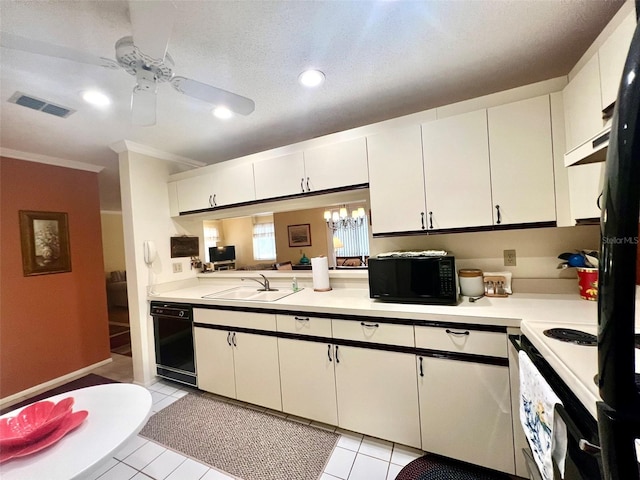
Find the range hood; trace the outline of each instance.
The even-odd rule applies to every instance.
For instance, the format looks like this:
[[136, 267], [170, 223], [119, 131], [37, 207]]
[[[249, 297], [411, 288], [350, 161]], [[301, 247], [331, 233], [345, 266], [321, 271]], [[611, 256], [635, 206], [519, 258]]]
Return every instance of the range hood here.
[[565, 167], [582, 164], [598, 162], [606, 160], [607, 150], [611, 126], [609, 121], [607, 125], [601, 132], [587, 141], [564, 154], [564, 163]]

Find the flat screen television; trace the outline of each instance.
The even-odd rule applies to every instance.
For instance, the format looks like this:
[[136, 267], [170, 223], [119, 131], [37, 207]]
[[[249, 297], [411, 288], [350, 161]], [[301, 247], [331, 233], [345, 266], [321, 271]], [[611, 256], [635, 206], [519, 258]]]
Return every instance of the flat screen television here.
[[209, 247], [209, 256], [210, 262], [233, 261], [236, 259], [235, 246], [231, 245], [229, 246], [225, 246]]

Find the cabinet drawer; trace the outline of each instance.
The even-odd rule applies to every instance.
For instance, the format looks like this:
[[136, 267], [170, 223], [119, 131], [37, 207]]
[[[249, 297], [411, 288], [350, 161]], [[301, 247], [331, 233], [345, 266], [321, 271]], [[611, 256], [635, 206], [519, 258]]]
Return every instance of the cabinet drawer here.
[[276, 331], [276, 322], [275, 315], [269, 314], [264, 314], [249, 312], [244, 312], [204, 309], [195, 308], [194, 311], [194, 322], [199, 323], [224, 326], [232, 328], [237, 327], [260, 330]]
[[340, 320], [332, 319], [332, 329], [334, 338], [376, 343], [414, 347], [414, 334], [412, 325], [406, 325], [383, 323], [369, 320], [365, 321], [351, 320]]
[[303, 314], [299, 315], [284, 315], [276, 314], [277, 331], [295, 334], [326, 337], [331, 338], [332, 334], [331, 323], [331, 319], [312, 317]]
[[421, 348], [471, 354], [483, 355], [501, 357], [507, 357], [507, 341], [505, 333], [480, 331], [461, 328], [450, 327], [448, 328], [415, 326], [415, 340], [417, 348]]

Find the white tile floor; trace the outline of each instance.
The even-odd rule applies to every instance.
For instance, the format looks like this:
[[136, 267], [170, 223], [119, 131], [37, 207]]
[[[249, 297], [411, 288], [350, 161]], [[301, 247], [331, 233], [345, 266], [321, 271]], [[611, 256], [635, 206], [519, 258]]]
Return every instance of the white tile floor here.
[[[136, 436], [119, 450], [114, 456], [106, 461], [99, 470], [88, 476], [86, 480], [214, 480], [232, 480], [236, 478], [202, 464], [139, 436]], [[320, 480], [394, 480], [401, 468], [415, 458], [422, 456], [424, 452], [412, 448], [351, 432], [341, 430], [331, 426], [319, 424], [317, 426], [335, 431], [341, 435]], [[149, 387], [153, 400], [152, 413], [159, 411], [188, 393], [191, 389], [167, 381], [161, 380]], [[286, 417], [305, 423], [312, 423], [308, 420], [291, 416]], [[286, 416], [281, 412], [268, 412], [282, 416]], [[267, 409], [258, 408], [263, 412]]]

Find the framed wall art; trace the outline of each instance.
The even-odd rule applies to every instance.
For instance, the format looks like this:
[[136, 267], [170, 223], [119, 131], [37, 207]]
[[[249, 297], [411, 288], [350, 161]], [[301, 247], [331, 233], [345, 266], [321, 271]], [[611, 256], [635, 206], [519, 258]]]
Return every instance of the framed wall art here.
[[310, 224], [301, 224], [297, 225], [288, 225], [288, 235], [289, 247], [294, 247], [311, 246]]
[[71, 263], [67, 213], [56, 212], [26, 211], [20, 210], [19, 215], [23, 268], [24, 276], [71, 272]]

